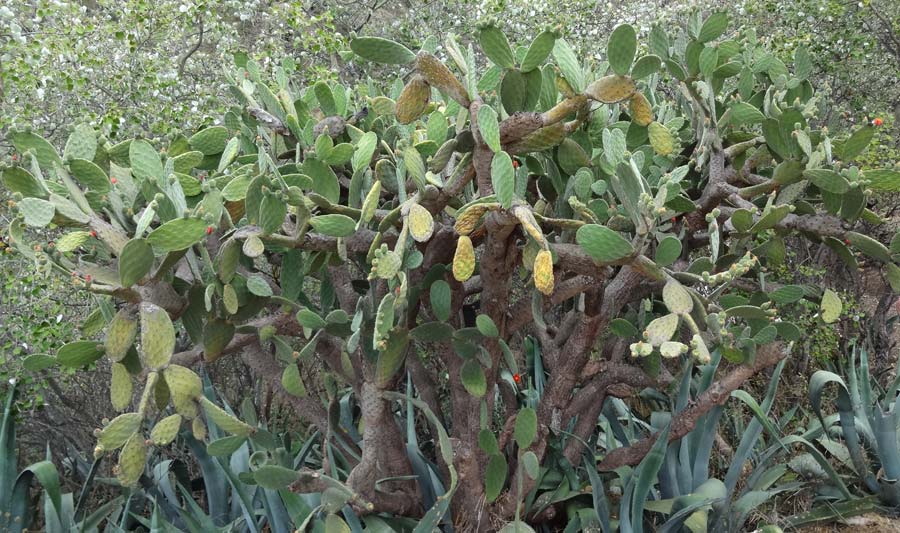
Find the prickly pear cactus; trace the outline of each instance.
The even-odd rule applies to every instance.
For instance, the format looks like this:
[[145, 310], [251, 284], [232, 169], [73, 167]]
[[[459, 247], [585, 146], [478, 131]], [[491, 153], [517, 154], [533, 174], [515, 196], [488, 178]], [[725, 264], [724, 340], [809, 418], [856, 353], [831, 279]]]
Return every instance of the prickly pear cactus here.
[[[798, 300], [821, 300], [825, 322], [840, 320], [838, 294], [818, 287], [764, 283], [766, 269], [788, 262], [788, 239], [806, 239], [857, 269], [861, 261], [878, 266], [900, 288], [900, 238], [887, 245], [863, 234], [858, 222], [879, 223], [867, 202], [874, 191], [900, 189], [897, 170], [861, 170], [852, 164], [871, 139], [872, 125], [836, 139], [816, 124], [818, 104], [804, 65], [790, 65], [759, 47], [753, 31], [734, 31], [720, 13], [682, 29], [655, 26], [639, 48], [636, 29], [624, 24], [610, 34], [604, 61], [581, 61], [556, 28], [515, 47], [500, 21], [485, 21], [472, 36], [480, 51], [447, 35], [441, 56], [376, 37], [358, 37], [350, 45], [357, 61], [396, 65], [405, 75], [391, 83], [369, 81], [354, 89], [323, 81], [301, 88], [277, 65], [270, 80], [252, 63], [231, 69], [233, 104], [219, 124], [162, 141], [138, 139], [112, 142], [84, 126], [75, 127], [63, 155], [33, 131], [11, 132], [18, 159], [1, 173], [16, 215], [9, 228], [11, 246], [44, 273], [58, 272], [102, 299], [108, 324], [105, 340], [88, 339], [62, 347], [56, 361], [67, 367], [86, 367], [106, 356], [112, 366], [112, 405], [123, 413], [98, 430], [97, 454], [119, 452], [118, 476], [125, 485], [139, 481], [151, 446], [167, 446], [183, 429], [204, 440], [211, 425], [229, 434], [214, 450], [233, 450], [256, 429], [205, 397], [196, 365], [239, 355], [330, 442], [351, 455], [343, 480], [271, 461], [253, 466], [255, 479], [262, 487], [322, 492], [331, 523], [346, 504], [362, 515], [378, 512], [420, 517], [425, 529], [451, 518], [468, 527], [473, 516], [519, 517], [519, 500], [537, 486], [536, 471], [577, 467], [596, 427], [574, 421], [597, 419], [602, 407], [586, 398], [606, 397], [605, 382], [645, 388], [663, 374], [744, 365], [755, 371], [777, 363], [802, 333], [789, 319]], [[420, 441], [438, 442], [435, 460], [445, 466], [440, 491], [419, 491], [412, 466], [424, 464], [393, 415], [422, 411], [429, 422]], [[650, 445], [607, 441], [601, 471], [639, 463]], [[46, 227], [62, 232], [55, 244], [42, 241]], [[515, 420], [515, 439], [503, 429]]]

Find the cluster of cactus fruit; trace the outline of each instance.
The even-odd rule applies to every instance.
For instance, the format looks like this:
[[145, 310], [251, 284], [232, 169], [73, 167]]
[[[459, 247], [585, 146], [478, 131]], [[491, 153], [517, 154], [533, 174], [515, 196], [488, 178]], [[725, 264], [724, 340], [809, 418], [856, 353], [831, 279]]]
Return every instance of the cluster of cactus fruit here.
[[[621, 346], [650, 377], [658, 376], [663, 359], [691, 357], [701, 366], [722, 358], [751, 365], [758, 346], [797, 339], [801, 332], [777, 311], [802, 298], [822, 298], [823, 320], [836, 321], [842, 304], [833, 292], [789, 284], [774, 291], [731, 289], [731, 283], [785, 260], [786, 239], [799, 234], [824, 244], [855, 268], [859, 252], [883, 264], [886, 277], [900, 290], [900, 240], [884, 245], [849, 228], [859, 220], [879, 221], [866, 206], [873, 189], [900, 189], [900, 172], [840, 165], [861, 153], [873, 135], [870, 125], [837, 142], [815, 126], [816, 108], [805, 50], [798, 50], [792, 73], [780, 59], [758, 48], [752, 31], [726, 36], [728, 18], [719, 12], [672, 35], [655, 26], [640, 58], [635, 28], [621, 24], [610, 34], [604, 63], [583, 64], [556, 29], [541, 31], [528, 46], [513, 48], [496, 20], [479, 25], [476, 39], [489, 64], [480, 77], [474, 46], [462, 47], [452, 34], [443, 45], [449, 62], [436, 58], [436, 41], [415, 53], [402, 44], [375, 37], [355, 37], [350, 46], [361, 59], [397, 66], [405, 75], [383, 93], [371, 80], [354, 90], [322, 81], [300, 90], [278, 66], [271, 85], [252, 61], [230, 72], [235, 105], [219, 124], [171, 140], [163, 152], [140, 138], [112, 144], [86, 125], [74, 128], [62, 156], [35, 132], [18, 131], [9, 136], [20, 156], [1, 175], [18, 215], [9, 228], [11, 245], [44, 272], [61, 271], [108, 302], [99, 312], [108, 324], [106, 342], [80, 341], [34, 363], [82, 367], [106, 355], [112, 364], [112, 404], [120, 412], [133, 405], [133, 379], [145, 380], [137, 408], [112, 420], [98, 434], [97, 453], [119, 451], [118, 475], [123, 484], [135, 484], [143, 470], [148, 446], [171, 443], [186, 420], [199, 440], [206, 433], [199, 414], [235, 436], [246, 437], [255, 430], [204, 398], [191, 349], [173, 356], [176, 345], [196, 345], [206, 363], [256, 344], [282, 364], [279, 389], [287, 395], [310, 396], [302, 377], [320, 372], [327, 392], [322, 401], [334, 403], [340, 382], [354, 391], [370, 434], [399, 428], [368, 428], [367, 409], [392, 397], [414, 342], [428, 349], [452, 348], [442, 364], [467, 395], [483, 416], [453, 412], [455, 436], [479, 436], [482, 476], [469, 496], [497, 500], [512, 474], [533, 488], [549, 432], [563, 440], [561, 415], [581, 372], [560, 363], [545, 376], [547, 403], [527, 408], [520, 345], [525, 335], [549, 341], [544, 305], [603, 319], [601, 330], [577, 329], [572, 360], [588, 364], [592, 351]], [[492, 432], [498, 389], [521, 434], [523, 470], [511, 472]], [[458, 484], [448, 440], [440, 442], [452, 478], [421, 523], [437, 524]], [[375, 482], [351, 475], [344, 502], [373, 500]], [[512, 484], [497, 505], [504, 517], [523, 495]], [[37, 244], [47, 226], [65, 229], [52, 246]], [[478, 300], [481, 314], [467, 322], [460, 309]], [[382, 395], [374, 403], [363, 398], [370, 382]], [[534, 322], [511, 328], [523, 308]], [[670, 83], [676, 98], [663, 101], [662, 83]], [[326, 434], [341, 433], [330, 415]], [[145, 423], [161, 416], [145, 439]], [[376, 477], [406, 476], [402, 468]], [[598, 297], [612, 304], [585, 303]], [[286, 486], [298, 477], [280, 476]]]

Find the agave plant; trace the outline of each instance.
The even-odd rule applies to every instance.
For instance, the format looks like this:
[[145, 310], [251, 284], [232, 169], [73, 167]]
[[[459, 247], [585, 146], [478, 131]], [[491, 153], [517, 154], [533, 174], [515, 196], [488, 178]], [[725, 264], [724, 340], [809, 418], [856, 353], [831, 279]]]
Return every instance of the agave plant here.
[[[900, 445], [898, 439], [900, 416], [897, 404], [900, 375], [885, 388], [871, 375], [867, 350], [854, 343], [849, 356], [843, 366], [844, 377], [826, 370], [818, 370], [811, 376], [809, 384], [809, 401], [826, 437], [837, 434], [846, 448], [859, 485], [867, 491], [878, 496], [883, 504], [893, 507], [900, 506]], [[836, 403], [837, 417], [823, 415], [822, 396], [830, 384], [837, 389]]]

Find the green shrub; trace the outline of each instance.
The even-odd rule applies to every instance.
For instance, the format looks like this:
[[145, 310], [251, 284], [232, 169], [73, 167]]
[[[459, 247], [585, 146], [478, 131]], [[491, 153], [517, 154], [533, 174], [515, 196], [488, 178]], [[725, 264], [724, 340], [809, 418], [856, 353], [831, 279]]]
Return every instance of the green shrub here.
[[[485, 21], [473, 32], [488, 65], [450, 34], [443, 44], [448, 60], [381, 38], [357, 37], [349, 45], [361, 59], [399, 66], [407, 75], [382, 91], [373, 80], [353, 90], [322, 80], [304, 89], [279, 67], [270, 82], [251, 61], [228, 71], [235, 100], [221, 124], [176, 136], [163, 148], [138, 138], [113, 144], [83, 125], [75, 128], [62, 153], [31, 130], [10, 133], [19, 158], [1, 174], [20, 216], [10, 226], [11, 245], [41, 271], [68, 275], [75, 285], [115, 303], [104, 342], [79, 341], [60, 347], [54, 363], [77, 369], [106, 356], [112, 364], [112, 403], [122, 413], [98, 432], [97, 456], [118, 453], [117, 476], [123, 487], [138, 483], [154, 447], [168, 445], [185, 426], [201, 441], [216, 427], [237, 447], [261, 430], [210, 401], [193, 367], [236, 355], [323, 436], [324, 472], [266, 453], [252, 456], [244, 479], [267, 488], [322, 494], [322, 504], [308, 518], [336, 528], [381, 514], [417, 518], [420, 532], [451, 520], [461, 530], [524, 529], [566, 511], [582, 525], [603, 520], [601, 500], [557, 499], [583, 489], [576, 468], [608, 478], [636, 467], [624, 488], [631, 530], [643, 530], [642, 507], [666, 454], [751, 376], [780, 362], [803, 333], [783, 310], [802, 299], [816, 303], [823, 324], [839, 320], [843, 302], [827, 287], [788, 285], [769, 292], [760, 270], [784, 263], [786, 238], [797, 236], [829, 248], [855, 268], [858, 252], [879, 263], [896, 279], [900, 238], [886, 246], [858, 230], [857, 222], [877, 218], [865, 206], [872, 191], [900, 189], [900, 172], [852, 167], [871, 139], [870, 125], [837, 140], [818, 128], [808, 53], [798, 49], [792, 68], [758, 46], [753, 30], [731, 31], [727, 15], [693, 16], [685, 29], [655, 26], [640, 57], [635, 29], [623, 24], [610, 33], [605, 62], [583, 62], [555, 29], [513, 48], [498, 21]], [[667, 386], [696, 373], [706, 381], [693, 402], [665, 401], [670, 421], [596, 438], [606, 398], [631, 396], [649, 386], [670, 401], [680, 397]], [[53, 225], [67, 229], [51, 248], [36, 238], [35, 230]], [[698, 474], [670, 497], [694, 495], [708, 480]]]

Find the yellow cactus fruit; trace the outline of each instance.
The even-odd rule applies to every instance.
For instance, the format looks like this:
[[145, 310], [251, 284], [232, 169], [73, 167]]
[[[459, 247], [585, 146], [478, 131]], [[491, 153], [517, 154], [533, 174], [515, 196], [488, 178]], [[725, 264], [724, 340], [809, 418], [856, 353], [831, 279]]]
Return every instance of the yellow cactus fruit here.
[[434, 221], [430, 212], [418, 203], [415, 203], [410, 206], [407, 218], [409, 226], [410, 234], [416, 242], [427, 242], [431, 237], [434, 230]]
[[640, 92], [636, 92], [630, 99], [630, 112], [632, 119], [632, 121], [640, 126], [647, 126], [654, 120], [652, 106], [646, 97]]
[[608, 104], [616, 103], [630, 98], [636, 92], [636, 87], [633, 80], [626, 76], [610, 75], [599, 79], [590, 84], [584, 92], [590, 98], [597, 101]]
[[463, 282], [469, 279], [473, 274], [475, 267], [475, 254], [473, 245], [471, 240], [467, 235], [463, 235], [458, 238], [457, 247], [454, 256], [452, 267], [453, 274], [456, 280]]
[[515, 206], [512, 211], [521, 224], [524, 230], [538, 243], [543, 244], [545, 239], [541, 229], [534, 217], [530, 209], [524, 206]]
[[112, 363], [111, 372], [110, 398], [114, 409], [117, 411], [123, 411], [131, 403], [133, 391], [133, 386], [131, 378], [125, 366], [120, 363]]
[[428, 104], [430, 98], [431, 88], [423, 76], [415, 74], [405, 86], [398, 99], [396, 105], [396, 114], [398, 122], [402, 124], [409, 124], [421, 116]]
[[554, 278], [552, 257], [550, 252], [546, 250], [542, 250], [537, 253], [534, 261], [533, 274], [535, 286], [540, 292], [546, 295], [552, 294], [554, 287]]
[[163, 446], [170, 444], [176, 437], [182, 421], [182, 416], [178, 414], [174, 414], [160, 420], [151, 431], [150, 438], [154, 445]]
[[118, 480], [124, 486], [132, 486], [136, 484], [144, 470], [146, 462], [147, 446], [142, 434], [139, 432], [132, 435], [128, 440], [119, 455], [119, 460], [115, 469]]
[[665, 156], [671, 154], [674, 148], [674, 140], [671, 133], [666, 126], [654, 121], [649, 124], [648, 131], [650, 143], [654, 150], [658, 155]]

